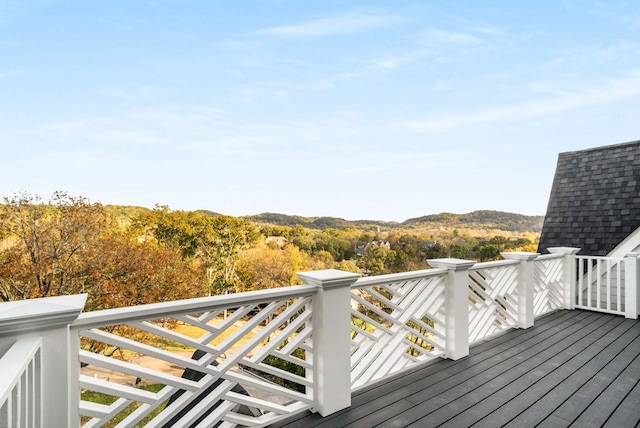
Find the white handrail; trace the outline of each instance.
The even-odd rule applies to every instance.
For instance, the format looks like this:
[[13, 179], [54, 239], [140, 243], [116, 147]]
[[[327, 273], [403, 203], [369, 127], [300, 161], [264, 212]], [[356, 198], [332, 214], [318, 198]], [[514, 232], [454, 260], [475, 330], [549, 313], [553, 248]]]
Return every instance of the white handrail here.
[[445, 269], [425, 269], [427, 270], [422, 270], [398, 273], [373, 276], [359, 278], [351, 287], [352, 289], [373, 286], [396, 282], [442, 275], [448, 271]]
[[226, 295], [197, 298], [119, 308], [82, 313], [71, 327], [85, 329], [111, 325], [115, 323], [120, 324], [124, 322], [158, 319], [166, 317], [205, 311], [211, 312], [240, 305], [247, 305], [258, 304], [274, 300], [282, 300], [313, 295], [317, 291], [316, 287], [308, 285], [295, 286], [230, 294]]

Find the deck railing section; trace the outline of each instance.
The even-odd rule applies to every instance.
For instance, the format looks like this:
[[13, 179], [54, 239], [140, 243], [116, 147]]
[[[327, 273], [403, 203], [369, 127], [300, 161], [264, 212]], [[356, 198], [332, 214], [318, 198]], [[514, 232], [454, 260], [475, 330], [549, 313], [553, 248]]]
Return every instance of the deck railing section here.
[[439, 269], [421, 271], [364, 278], [359, 279], [351, 288], [351, 382], [354, 389], [445, 353], [445, 290], [446, 270]]
[[563, 308], [564, 276], [563, 266], [564, 264], [563, 255], [557, 254], [540, 255], [534, 262], [534, 303], [533, 312], [536, 317], [552, 311], [558, 310]]
[[577, 270], [577, 293], [576, 308], [579, 308], [624, 315], [624, 296], [625, 292], [624, 285], [625, 276], [624, 262], [624, 258], [603, 257], [589, 256], [576, 256]]
[[629, 253], [625, 258], [613, 257], [583, 256], [575, 256], [577, 276], [575, 303], [575, 307], [578, 308], [621, 315], [631, 318], [637, 317], [639, 305], [638, 298], [638, 289], [639, 255], [635, 253]]
[[[312, 335], [311, 308], [315, 287], [302, 286], [233, 295], [85, 313], [70, 328], [80, 342], [79, 360], [83, 367], [79, 376], [79, 387], [83, 392], [79, 407], [85, 427], [101, 426], [108, 421], [120, 421], [118, 426], [128, 427], [143, 423], [153, 427], [188, 426], [198, 422], [202, 426], [264, 426], [292, 413], [313, 407], [313, 379], [310, 360]], [[97, 403], [90, 392], [112, 396], [110, 404]], [[287, 366], [289, 371], [277, 367]]]
[[0, 366], [4, 375], [0, 377], [0, 427], [29, 427], [38, 428], [43, 426], [41, 409], [42, 397], [42, 357], [41, 352], [42, 338], [38, 337], [18, 339], [0, 359]]
[[[355, 274], [332, 270], [299, 273], [306, 285], [79, 314], [87, 296], [71, 296], [1, 304], [0, 313], [0, 354], [4, 355], [0, 369], [0, 388], [3, 422], [29, 401], [35, 403], [27, 413], [54, 426], [80, 426], [79, 413], [85, 428], [117, 423], [117, 427], [142, 426], [157, 427], [201, 425], [206, 426], [264, 426], [307, 408], [326, 416], [350, 405], [351, 391], [436, 357], [456, 359], [469, 355], [469, 345], [512, 327], [525, 328], [533, 325], [534, 317], [561, 308], [571, 309], [579, 303], [580, 288], [576, 289], [577, 263], [575, 255], [578, 249], [557, 247], [549, 257], [531, 253], [504, 253], [505, 261], [484, 263], [454, 259], [429, 260], [434, 269], [358, 279]], [[624, 305], [626, 317], [637, 317], [639, 257], [633, 254], [620, 261], [620, 289], [613, 277], [603, 285], [616, 289], [617, 296], [605, 310]], [[585, 278], [595, 284], [605, 271], [617, 269], [615, 261], [604, 261], [598, 271], [597, 260]], [[41, 394], [30, 379], [37, 379], [38, 366], [42, 375]], [[36, 391], [34, 398], [25, 399], [24, 391]], [[4, 362], [11, 360], [21, 366], [16, 368]], [[16, 360], [16, 353], [29, 356]]]
[[514, 260], [501, 261], [478, 264], [469, 269], [469, 342], [474, 343], [499, 332], [518, 326], [518, 272], [519, 262]]

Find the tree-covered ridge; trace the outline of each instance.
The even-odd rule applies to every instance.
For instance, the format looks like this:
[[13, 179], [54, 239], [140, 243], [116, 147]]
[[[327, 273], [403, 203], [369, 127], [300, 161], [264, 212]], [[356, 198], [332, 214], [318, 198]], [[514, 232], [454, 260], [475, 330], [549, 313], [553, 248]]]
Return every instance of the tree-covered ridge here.
[[396, 222], [389, 222], [369, 220], [363, 220], [351, 221], [340, 218], [323, 216], [321, 217], [306, 217], [302, 216], [273, 213], [262, 213], [244, 217], [256, 223], [270, 224], [284, 226], [291, 226], [300, 225], [307, 228], [314, 229], [325, 229], [329, 228], [345, 230], [350, 228], [357, 229], [368, 229], [379, 226], [389, 229], [397, 227], [400, 224]]
[[459, 228], [461, 227], [473, 229], [481, 228], [523, 232], [529, 231], [539, 233], [542, 227], [544, 216], [528, 216], [520, 214], [499, 211], [487, 210], [480, 210], [465, 214], [443, 213], [430, 215], [409, 219], [401, 224], [404, 227], [432, 226], [434, 225], [447, 226]]
[[390, 222], [371, 220], [361, 220], [351, 221], [340, 218], [330, 217], [306, 217], [273, 213], [265, 213], [244, 217], [254, 222], [284, 226], [300, 225], [307, 228], [316, 229], [332, 228], [337, 229], [351, 229], [363, 230], [378, 227], [387, 230], [449, 227], [473, 229], [494, 229], [506, 231], [529, 232], [540, 233], [544, 216], [528, 216], [520, 214], [488, 210], [479, 210], [464, 214], [444, 213], [428, 215], [416, 218], [409, 219], [403, 222]]

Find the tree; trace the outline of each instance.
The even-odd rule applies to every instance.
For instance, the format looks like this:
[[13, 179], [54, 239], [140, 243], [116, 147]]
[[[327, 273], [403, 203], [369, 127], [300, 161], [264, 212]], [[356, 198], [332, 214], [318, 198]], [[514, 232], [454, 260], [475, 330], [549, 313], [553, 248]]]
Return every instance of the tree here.
[[348, 238], [352, 235], [348, 232], [335, 229], [326, 229], [315, 236], [315, 251], [328, 251], [336, 261], [347, 260], [352, 259], [355, 255], [355, 249], [356, 241]]
[[260, 235], [256, 227], [248, 221], [243, 219], [221, 215], [210, 216], [196, 212], [172, 211], [166, 206], [156, 206], [153, 212], [144, 215], [137, 219], [136, 224], [139, 230], [152, 235], [160, 244], [179, 251], [184, 259], [194, 259], [207, 275], [206, 288], [210, 294], [220, 294], [242, 288], [238, 281], [236, 266], [240, 251], [249, 248], [255, 244]]
[[355, 273], [360, 275], [363, 273], [362, 272], [354, 262], [350, 260], [345, 260], [338, 262], [336, 265], [336, 269], [344, 271], [349, 272]]
[[37, 195], [21, 194], [5, 199], [6, 204], [0, 208], [0, 229], [5, 239], [0, 251], [0, 298], [5, 301], [67, 294], [88, 293], [86, 311], [192, 297], [202, 294], [199, 284], [203, 283], [203, 277], [173, 249], [158, 246], [155, 242], [140, 240], [139, 236], [119, 227], [108, 228], [103, 207], [97, 203], [90, 203], [86, 198], [70, 196], [62, 192], [56, 192], [46, 204]]
[[425, 250], [425, 258], [430, 259], [446, 258], [449, 257], [449, 251], [446, 246], [437, 242], [429, 246]]
[[170, 248], [158, 245], [151, 241], [141, 241], [127, 233], [110, 231], [104, 234], [96, 244], [88, 249], [87, 256], [92, 262], [85, 283], [91, 285], [86, 308], [92, 310], [130, 306], [204, 296], [206, 290], [201, 286], [205, 281], [205, 276], [196, 266], [181, 257], [179, 253]]
[[209, 224], [201, 231], [203, 239], [201, 241], [201, 255], [204, 265], [207, 270], [208, 281], [211, 292], [225, 292], [232, 290], [242, 289], [236, 269], [239, 254], [242, 250], [250, 248], [256, 244], [259, 234], [253, 224], [245, 220], [227, 216], [220, 215], [212, 218]]
[[240, 283], [243, 291], [281, 287], [300, 283], [295, 273], [309, 270], [309, 256], [293, 245], [286, 245], [282, 248], [269, 246], [265, 244], [243, 251], [240, 255], [238, 272], [240, 277]]
[[391, 251], [387, 248], [383, 246], [372, 246], [367, 250], [367, 254], [359, 259], [359, 266], [363, 272], [369, 275], [380, 275], [386, 273], [386, 261]]
[[106, 218], [102, 205], [98, 203], [90, 203], [86, 198], [70, 196], [63, 192], [56, 192], [46, 204], [36, 195], [21, 193], [10, 198], [4, 197], [5, 204], [0, 211], [0, 227], [8, 240], [0, 257], [0, 298], [5, 301], [38, 297], [61, 295], [74, 293], [84, 289], [87, 270], [90, 269], [90, 262], [86, 256], [87, 249], [94, 246], [105, 229]]
[[331, 253], [324, 250], [313, 253], [312, 262], [312, 269], [315, 270], [329, 269], [334, 268], [335, 262]]
[[501, 249], [499, 245], [495, 244], [484, 245], [479, 247], [478, 251], [478, 255], [481, 262], [489, 261], [498, 259], [500, 257]]

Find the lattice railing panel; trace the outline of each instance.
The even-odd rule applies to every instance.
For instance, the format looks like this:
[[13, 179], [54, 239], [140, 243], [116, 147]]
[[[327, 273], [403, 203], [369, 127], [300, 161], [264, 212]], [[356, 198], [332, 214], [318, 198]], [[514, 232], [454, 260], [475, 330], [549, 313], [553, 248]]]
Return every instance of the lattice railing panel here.
[[505, 261], [503, 262], [485, 263], [482, 268], [475, 267], [469, 270], [469, 343], [473, 343], [500, 331], [517, 326], [518, 295], [517, 291], [518, 281], [518, 262]]
[[444, 315], [445, 293], [445, 274], [438, 274], [397, 280], [398, 276], [390, 275], [365, 279], [376, 281], [371, 285], [363, 286], [368, 281], [359, 280], [352, 289], [352, 355], [351, 359], [352, 373], [352, 388], [356, 388], [442, 354], [445, 346], [445, 324]]
[[163, 315], [160, 319], [139, 319], [99, 324], [90, 328], [78, 328], [82, 346], [79, 356], [81, 364], [80, 387], [83, 393], [80, 409], [83, 427], [99, 427], [109, 421], [119, 427], [146, 426], [152, 427], [191, 426], [265, 426], [290, 414], [312, 407], [313, 377], [311, 371], [311, 296], [281, 299], [200, 311], [196, 313]]
[[563, 278], [563, 265], [564, 263], [563, 256], [550, 255], [540, 256], [540, 257], [534, 261], [534, 316], [538, 316], [555, 310], [563, 308], [563, 295], [564, 291]]

